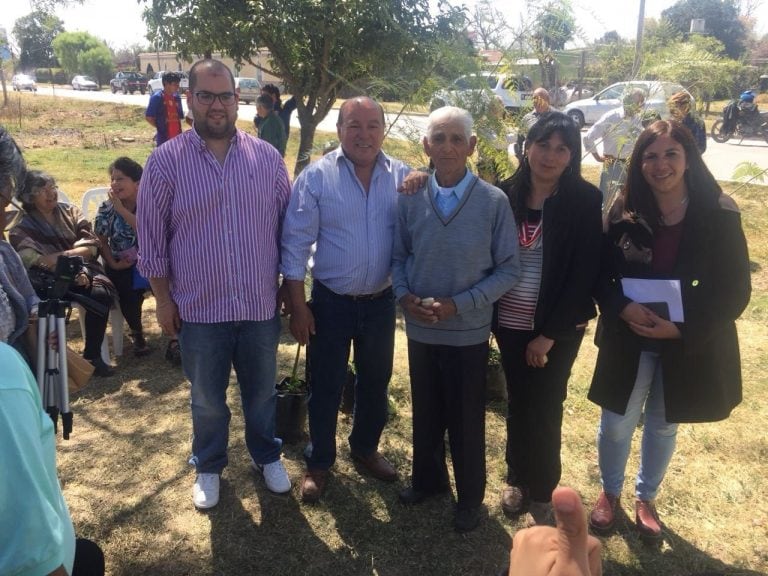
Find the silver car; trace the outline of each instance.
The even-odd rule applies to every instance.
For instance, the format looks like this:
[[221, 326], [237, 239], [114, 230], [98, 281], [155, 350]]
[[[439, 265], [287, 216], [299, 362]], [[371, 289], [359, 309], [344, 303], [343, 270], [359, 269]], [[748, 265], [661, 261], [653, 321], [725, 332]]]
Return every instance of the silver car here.
[[28, 90], [33, 92], [37, 91], [36, 83], [34, 78], [28, 75], [24, 74], [17, 74], [12, 77], [11, 83], [13, 90], [18, 91], [24, 90]]
[[594, 123], [607, 112], [622, 106], [624, 96], [634, 89], [642, 89], [645, 93], [645, 109], [654, 110], [663, 118], [668, 116], [667, 100], [674, 94], [680, 91], [686, 91], [682, 85], [676, 83], [660, 81], [639, 81], [633, 81], [616, 83], [604, 89], [593, 96], [572, 102], [566, 105], [563, 110], [574, 122], [580, 129], [585, 125]]
[[89, 76], [85, 75], [77, 75], [73, 77], [71, 84], [74, 91], [75, 90], [98, 91], [99, 87], [97, 83]]

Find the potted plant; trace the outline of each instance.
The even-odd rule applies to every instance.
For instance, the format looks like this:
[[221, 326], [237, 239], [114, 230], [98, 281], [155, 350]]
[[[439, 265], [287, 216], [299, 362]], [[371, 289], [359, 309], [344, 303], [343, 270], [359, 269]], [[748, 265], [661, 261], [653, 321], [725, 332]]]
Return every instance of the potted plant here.
[[298, 366], [302, 347], [300, 343], [297, 348], [291, 375], [282, 379], [276, 386], [277, 394], [276, 405], [275, 432], [276, 436], [282, 439], [284, 443], [291, 444], [296, 443], [304, 439], [307, 416], [307, 385], [305, 380], [298, 377]]
[[486, 378], [486, 397], [488, 401], [506, 401], [507, 397], [506, 380], [505, 374], [501, 362], [501, 355], [495, 343], [495, 338], [491, 336]]

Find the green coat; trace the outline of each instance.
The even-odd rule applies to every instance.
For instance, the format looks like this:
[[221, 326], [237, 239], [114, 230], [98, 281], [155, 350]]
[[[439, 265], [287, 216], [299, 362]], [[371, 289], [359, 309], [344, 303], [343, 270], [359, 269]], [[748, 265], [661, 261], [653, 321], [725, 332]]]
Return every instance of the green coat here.
[[284, 125], [278, 116], [271, 112], [261, 123], [259, 129], [259, 138], [265, 140], [278, 150], [280, 154], [284, 157], [286, 148], [287, 140]]

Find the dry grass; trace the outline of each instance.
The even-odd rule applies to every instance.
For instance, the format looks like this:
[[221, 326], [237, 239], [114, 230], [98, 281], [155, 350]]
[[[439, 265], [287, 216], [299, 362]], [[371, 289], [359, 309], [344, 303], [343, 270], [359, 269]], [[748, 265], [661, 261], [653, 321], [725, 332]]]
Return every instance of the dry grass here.
[[[438, 499], [414, 508], [402, 508], [395, 496], [407, 479], [410, 465], [410, 405], [404, 332], [398, 329], [395, 373], [390, 390], [391, 419], [381, 445], [404, 477], [393, 487], [359, 476], [349, 461], [346, 444], [351, 422], [340, 415], [338, 434], [339, 456], [327, 495], [319, 506], [300, 504], [297, 488], [287, 497], [272, 496], [249, 468], [236, 385], [229, 390], [233, 414], [230, 438], [230, 463], [223, 476], [221, 505], [207, 514], [195, 512], [190, 500], [193, 470], [187, 463], [191, 431], [188, 386], [180, 371], [169, 367], [161, 358], [165, 342], [154, 323], [154, 299], [145, 303], [145, 322], [155, 353], [139, 362], [128, 355], [118, 359], [117, 376], [94, 381], [74, 399], [75, 425], [71, 440], [59, 442], [60, 477], [78, 532], [99, 542], [105, 550], [109, 575], [383, 575], [387, 576], [493, 574], [506, 562], [511, 536], [520, 526], [502, 516], [497, 502], [504, 478], [504, 406], [492, 403], [487, 411], [488, 519], [477, 531], [461, 537], [452, 531], [450, 499]], [[737, 192], [754, 264], [754, 297], [740, 324], [746, 399], [729, 420], [721, 423], [681, 427], [675, 456], [659, 497], [659, 510], [667, 526], [667, 538], [660, 548], [647, 547], [637, 539], [627, 519], [615, 534], [604, 539], [606, 573], [615, 575], [716, 573], [731, 574], [768, 574], [768, 442], [764, 428], [768, 418], [768, 351], [767, 242], [763, 231], [768, 223], [765, 187], [751, 186]], [[115, 156], [125, 153], [144, 160], [152, 133], [130, 109], [114, 112], [122, 121], [105, 120], [105, 126], [79, 127], [83, 114], [57, 116], [55, 125], [42, 107], [33, 120], [25, 118], [20, 131], [6, 117], [1, 119], [26, 147], [32, 165], [51, 170], [75, 197], [94, 182], [102, 183], [106, 164]], [[585, 399], [596, 353], [587, 337], [572, 375], [563, 431], [563, 483], [576, 487], [590, 504], [599, 487], [594, 439], [599, 410]], [[301, 446], [288, 446], [283, 454], [291, 477], [298, 481], [303, 469]], [[93, 148], [82, 143], [98, 140], [98, 134], [134, 134], [139, 141]], [[281, 376], [289, 372], [296, 345], [285, 335], [278, 354]], [[70, 328], [72, 344], [82, 346], [76, 322]], [[631, 480], [623, 494], [627, 511], [632, 500]], [[73, 130], [77, 137], [62, 142], [61, 130]], [[627, 473], [632, 478], [637, 466], [635, 449]], [[110, 118], [107, 107], [97, 117]], [[596, 170], [587, 173], [595, 181]]]

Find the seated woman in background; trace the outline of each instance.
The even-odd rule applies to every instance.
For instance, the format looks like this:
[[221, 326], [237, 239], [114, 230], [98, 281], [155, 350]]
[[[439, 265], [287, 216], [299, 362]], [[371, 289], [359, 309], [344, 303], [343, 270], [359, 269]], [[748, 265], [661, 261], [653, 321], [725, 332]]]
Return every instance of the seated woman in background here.
[[140, 277], [136, 269], [138, 250], [136, 231], [136, 207], [138, 188], [143, 170], [140, 164], [127, 157], [119, 157], [108, 168], [111, 180], [109, 199], [102, 203], [95, 218], [94, 229], [101, 243], [101, 252], [105, 265], [106, 273], [114, 285], [118, 293], [120, 309], [131, 330], [134, 354], [139, 357], [149, 354], [151, 350], [147, 345], [143, 332], [141, 320], [144, 292], [147, 287], [146, 280]]
[[[42, 171], [27, 171], [23, 184], [16, 194], [22, 205], [22, 211], [10, 230], [9, 236], [11, 244], [19, 254], [32, 279], [35, 271], [54, 271], [59, 256], [82, 257], [84, 265], [69, 287], [71, 292], [85, 296], [109, 309], [113, 303], [114, 288], [97, 261], [99, 246], [98, 238], [92, 232], [90, 224], [76, 207], [58, 203], [58, 189], [53, 177]], [[86, 309], [85, 314], [85, 346], [83, 357], [95, 367], [94, 375], [109, 376], [113, 374], [113, 369], [100, 358], [100, 350], [109, 314], [102, 315]]]
[[[31, 341], [25, 342], [23, 336], [29, 333], [27, 329], [31, 317], [34, 317], [39, 299], [32, 286], [19, 256], [8, 242], [0, 234], [0, 340], [14, 346], [28, 361], [33, 355], [29, 345]], [[13, 192], [18, 182], [23, 180], [26, 169], [21, 153], [10, 135], [0, 126], [0, 222], [5, 230], [6, 222], [6, 208], [12, 201]]]

